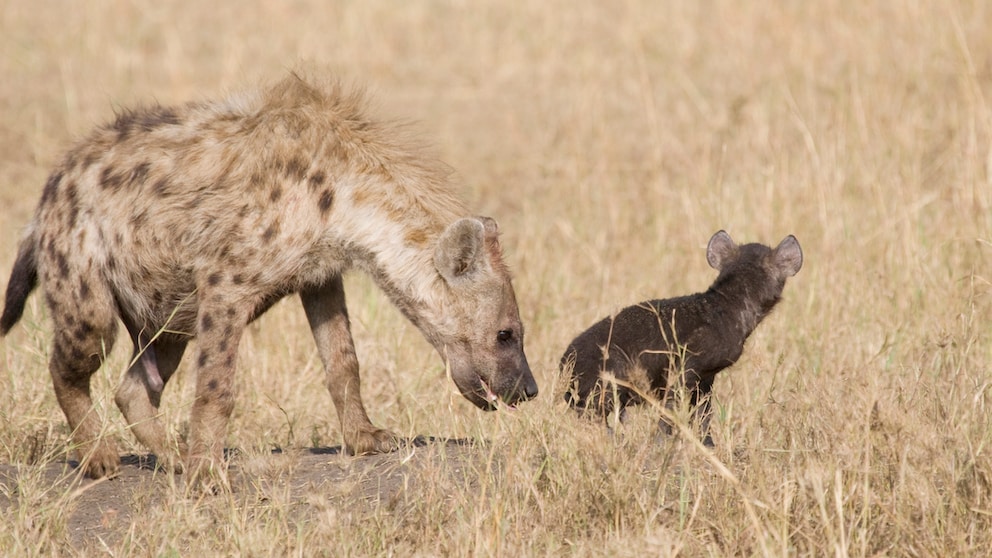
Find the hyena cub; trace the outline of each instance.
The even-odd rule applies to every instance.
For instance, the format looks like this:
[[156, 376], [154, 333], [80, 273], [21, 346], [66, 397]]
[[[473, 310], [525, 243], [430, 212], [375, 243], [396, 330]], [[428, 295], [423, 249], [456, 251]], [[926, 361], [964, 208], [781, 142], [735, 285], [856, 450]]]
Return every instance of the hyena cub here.
[[7, 289], [0, 334], [6, 334], [22, 315], [27, 296], [40, 282], [55, 328], [49, 368], [58, 401], [67, 419], [86, 474], [98, 478], [116, 473], [120, 459], [112, 442], [104, 437], [90, 395], [90, 379], [112, 347], [121, 320], [136, 354], [114, 398], [136, 437], [162, 460], [178, 464], [159, 417], [160, 396], [194, 337], [195, 398], [191, 411], [188, 459], [193, 478], [205, 472], [220, 475], [225, 432], [234, 405], [236, 356], [244, 328], [282, 297], [298, 293], [311, 328], [349, 454], [388, 451], [397, 447], [398, 437], [371, 424], [360, 396], [359, 368], [349, 325], [341, 275], [353, 267], [367, 272], [445, 359], [456, 387], [474, 405], [489, 411], [499, 399], [510, 405], [536, 396], [537, 387], [523, 350], [523, 330], [508, 268], [503, 262], [495, 220], [473, 216], [451, 192], [447, 168], [404, 139], [403, 129], [367, 117], [361, 95], [292, 75], [274, 85], [223, 99], [171, 107], [155, 106], [121, 113], [114, 122], [98, 128], [66, 154], [46, 182], [38, 208], [20, 246]]
[[[563, 373], [571, 372], [571, 383], [564, 399], [579, 411], [590, 411], [607, 417], [615, 410], [623, 420], [625, 407], [644, 402], [634, 387], [663, 401], [670, 409], [674, 403], [670, 391], [676, 381], [683, 385], [706, 445], [713, 446], [708, 431], [710, 408], [709, 396], [716, 374], [736, 362], [742, 353], [744, 342], [759, 323], [779, 301], [787, 278], [796, 274], [801, 268], [803, 257], [799, 242], [789, 235], [774, 249], [755, 243], [738, 245], [722, 229], [709, 240], [706, 261], [720, 273], [715, 282], [703, 293], [661, 300], [651, 300], [625, 308], [615, 315], [601, 320], [574, 339], [562, 357], [560, 366]], [[663, 419], [659, 424], [667, 433], [671, 428]]]

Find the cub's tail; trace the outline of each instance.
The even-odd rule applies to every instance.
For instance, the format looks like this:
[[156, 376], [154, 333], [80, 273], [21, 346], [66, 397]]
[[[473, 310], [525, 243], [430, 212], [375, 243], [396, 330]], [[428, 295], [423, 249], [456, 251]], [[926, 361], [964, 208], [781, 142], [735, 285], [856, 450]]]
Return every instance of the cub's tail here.
[[19, 249], [8, 284], [5, 296], [5, 304], [0, 321], [0, 336], [6, 335], [22, 316], [27, 298], [37, 284], [37, 243], [35, 230], [33, 226], [22, 240]]

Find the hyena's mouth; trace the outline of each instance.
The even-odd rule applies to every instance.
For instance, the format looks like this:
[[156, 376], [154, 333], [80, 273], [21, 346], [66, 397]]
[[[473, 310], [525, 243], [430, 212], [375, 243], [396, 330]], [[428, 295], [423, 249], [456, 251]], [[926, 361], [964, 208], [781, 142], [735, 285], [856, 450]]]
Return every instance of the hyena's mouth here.
[[482, 388], [487, 406], [488, 406], [487, 410], [493, 411], [502, 408], [512, 410], [516, 410], [516, 404], [507, 402], [494, 393], [485, 380], [480, 377], [479, 382]]
[[497, 395], [493, 392], [487, 383], [480, 377], [479, 381], [482, 388], [484, 392], [486, 401], [490, 407], [495, 408], [497, 403], [499, 399]]

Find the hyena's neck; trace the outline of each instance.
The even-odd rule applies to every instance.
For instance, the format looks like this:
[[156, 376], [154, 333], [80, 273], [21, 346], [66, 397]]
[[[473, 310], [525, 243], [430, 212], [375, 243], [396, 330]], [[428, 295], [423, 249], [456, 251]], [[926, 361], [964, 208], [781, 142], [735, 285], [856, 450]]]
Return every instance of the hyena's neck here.
[[770, 297], [744, 280], [732, 280], [714, 284], [707, 292], [707, 296], [711, 298], [715, 306], [721, 309], [722, 314], [731, 318], [738, 332], [744, 340], [753, 332], [761, 321], [767, 316], [778, 301], [778, 296]]
[[[430, 200], [421, 200], [407, 188], [388, 183], [373, 186], [367, 183], [358, 191], [350, 194], [333, 217], [343, 227], [342, 235], [349, 246], [353, 265], [368, 273], [399, 310], [418, 327], [431, 343], [438, 347], [438, 320], [447, 294], [446, 287], [435, 266], [434, 250], [438, 240], [448, 225], [468, 213], [446, 192], [433, 191], [441, 196]], [[370, 199], [378, 193], [382, 204], [369, 204]]]

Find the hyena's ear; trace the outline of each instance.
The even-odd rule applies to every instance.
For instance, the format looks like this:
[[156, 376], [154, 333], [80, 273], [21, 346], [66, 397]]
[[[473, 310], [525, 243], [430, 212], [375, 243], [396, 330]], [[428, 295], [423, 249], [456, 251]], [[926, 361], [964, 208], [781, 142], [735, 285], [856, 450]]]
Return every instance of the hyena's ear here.
[[471, 275], [478, 270], [485, 269], [490, 266], [487, 242], [494, 241], [499, 229], [493, 219], [486, 217], [460, 219], [448, 226], [441, 236], [435, 249], [434, 262], [439, 273], [450, 285]]
[[708, 264], [719, 272], [727, 262], [736, 255], [737, 250], [737, 246], [728, 233], [723, 230], [716, 232], [711, 238], [708, 244], [706, 255]]
[[803, 261], [803, 254], [800, 246], [797, 240], [792, 234], [783, 239], [774, 252], [774, 258], [775, 266], [784, 277], [794, 276], [801, 268]]

